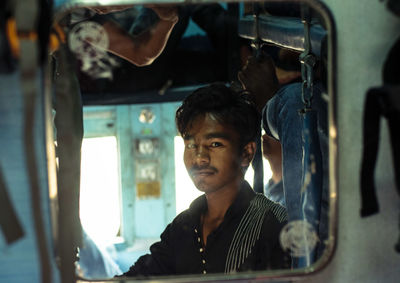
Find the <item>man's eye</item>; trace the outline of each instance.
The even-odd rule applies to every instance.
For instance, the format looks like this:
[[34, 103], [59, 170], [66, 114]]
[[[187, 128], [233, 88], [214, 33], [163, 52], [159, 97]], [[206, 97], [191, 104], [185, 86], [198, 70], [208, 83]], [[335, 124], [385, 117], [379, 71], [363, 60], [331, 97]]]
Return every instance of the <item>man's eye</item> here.
[[211, 145], [211, 147], [218, 147], [222, 146], [222, 143], [218, 142], [212, 142]]
[[193, 149], [197, 146], [193, 143], [188, 143], [187, 145], [186, 143], [186, 148], [189, 149]]

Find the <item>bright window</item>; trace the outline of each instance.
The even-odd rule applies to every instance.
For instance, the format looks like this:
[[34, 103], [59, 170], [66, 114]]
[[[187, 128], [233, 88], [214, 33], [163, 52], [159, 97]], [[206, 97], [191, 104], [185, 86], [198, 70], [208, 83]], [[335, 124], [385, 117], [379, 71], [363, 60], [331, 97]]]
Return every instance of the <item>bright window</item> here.
[[117, 140], [115, 136], [91, 138], [84, 138], [82, 146], [81, 177], [80, 204], [80, 218], [84, 229], [96, 243], [100, 245], [112, 242], [117, 235], [120, 225], [119, 181], [118, 158]]
[[176, 191], [176, 213], [178, 214], [189, 207], [190, 203], [197, 197], [202, 194], [194, 185], [187, 171], [183, 161], [184, 143], [182, 137], [176, 136], [174, 140], [175, 148], [175, 176], [176, 188], [175, 193]]

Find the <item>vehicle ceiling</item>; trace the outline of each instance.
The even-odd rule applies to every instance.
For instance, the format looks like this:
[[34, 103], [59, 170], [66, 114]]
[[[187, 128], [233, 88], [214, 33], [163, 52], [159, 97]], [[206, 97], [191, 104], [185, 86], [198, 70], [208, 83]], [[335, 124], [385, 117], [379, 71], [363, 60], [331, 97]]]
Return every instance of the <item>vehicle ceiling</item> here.
[[[222, 20], [214, 20], [212, 15], [204, 18], [202, 23], [213, 22], [206, 31], [198, 26], [190, 5], [182, 5], [179, 9], [179, 20], [173, 29], [165, 48], [159, 57], [151, 65], [139, 67], [108, 52], [107, 57], [95, 63], [103, 69], [94, 75], [83, 71], [82, 62], [77, 59], [76, 71], [80, 86], [83, 104], [88, 105], [123, 104], [160, 102], [181, 100], [194, 89], [204, 84], [215, 82], [237, 82], [237, 74], [243, 61], [248, 55], [252, 54], [251, 39], [242, 37], [238, 34], [239, 15], [243, 15], [243, 6], [239, 8], [238, 4], [230, 3], [222, 3], [221, 5], [225, 10], [225, 14]], [[133, 35], [137, 34], [146, 29], [159, 19], [151, 10], [144, 15], [138, 11], [143, 11], [143, 6], [135, 6], [125, 10], [104, 15], [101, 17], [112, 19]], [[275, 7], [270, 2], [269, 7], [264, 3], [268, 13], [277, 16], [287, 16], [299, 18], [299, 6], [282, 3]], [[55, 0], [56, 10], [63, 6], [68, 7], [86, 1], [62, 0]], [[263, 47], [271, 55], [277, 54], [277, 47], [270, 44]], [[243, 51], [244, 46], [247, 50], [247, 56]], [[253, 14], [249, 13], [252, 19]], [[300, 24], [301, 32], [303, 28]], [[91, 18], [92, 14], [86, 20]]]

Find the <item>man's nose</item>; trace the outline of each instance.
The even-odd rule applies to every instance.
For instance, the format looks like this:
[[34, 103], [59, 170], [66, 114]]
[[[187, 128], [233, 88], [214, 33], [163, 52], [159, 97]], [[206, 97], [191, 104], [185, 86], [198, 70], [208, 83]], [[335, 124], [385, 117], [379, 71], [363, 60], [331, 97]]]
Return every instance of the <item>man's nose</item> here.
[[210, 161], [208, 149], [204, 147], [200, 146], [199, 146], [196, 152], [195, 160], [197, 164], [205, 164], [209, 162]]

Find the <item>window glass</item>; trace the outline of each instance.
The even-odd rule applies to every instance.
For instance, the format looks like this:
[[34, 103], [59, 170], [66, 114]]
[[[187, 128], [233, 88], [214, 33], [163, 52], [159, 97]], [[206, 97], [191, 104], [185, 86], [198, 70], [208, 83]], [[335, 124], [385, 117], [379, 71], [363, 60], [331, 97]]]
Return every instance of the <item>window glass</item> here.
[[[276, 246], [286, 252], [289, 266], [278, 271], [272, 270], [273, 262], [256, 270], [263, 276], [287, 276], [320, 269], [329, 260], [335, 243], [336, 204], [335, 171], [336, 154], [335, 150], [336, 128], [334, 108], [334, 33], [332, 20], [326, 7], [319, 1], [206, 2], [190, 4], [172, 3], [172, 10], [165, 11], [166, 5], [145, 6], [140, 3], [104, 1], [92, 5], [85, 1], [61, 1], [56, 1], [56, 12], [52, 29], [51, 70], [53, 108], [71, 118], [71, 132], [79, 138], [80, 129], [85, 128], [85, 137], [82, 142], [80, 205], [80, 217], [84, 231], [98, 244], [105, 247], [105, 255], [121, 272], [126, 272], [139, 256], [149, 251], [149, 246], [158, 240], [164, 229], [202, 193], [196, 189], [183, 163], [183, 142], [176, 129], [175, 120], [176, 109], [186, 97], [194, 91], [217, 81], [252, 96], [239, 74], [251, 68], [248, 58], [255, 57], [258, 62], [271, 58], [278, 85], [264, 107], [262, 128], [271, 140], [260, 137], [255, 157], [244, 176], [253, 190], [282, 205], [287, 214], [283, 228], [276, 232]], [[272, 143], [280, 141], [280, 153], [274, 157], [266, 154]], [[55, 128], [61, 133], [66, 130], [60, 120], [55, 119]], [[111, 278], [117, 274], [110, 272], [104, 276], [92, 274], [90, 278]], [[64, 150], [68, 143], [56, 142]], [[103, 112], [97, 112], [96, 108], [105, 107]], [[85, 109], [84, 114], [80, 116], [81, 105]], [[264, 87], [263, 91], [269, 92], [272, 87]], [[254, 270], [246, 267], [243, 271]], [[281, 164], [274, 159], [279, 157]]]

